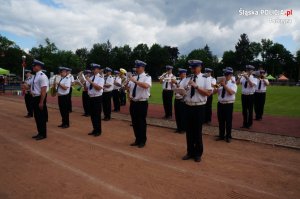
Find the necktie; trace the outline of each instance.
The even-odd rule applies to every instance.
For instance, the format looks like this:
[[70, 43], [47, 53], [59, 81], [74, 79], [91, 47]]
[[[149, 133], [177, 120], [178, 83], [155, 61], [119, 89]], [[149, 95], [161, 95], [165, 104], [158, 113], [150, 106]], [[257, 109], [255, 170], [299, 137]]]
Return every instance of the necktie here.
[[[190, 97], [192, 98], [194, 95], [195, 93], [195, 89], [192, 85], [191, 89], [191, 93]], [[194, 75], [193, 80], [193, 82], [195, 82], [197, 77], [198, 76]]]
[[261, 88], [262, 80], [260, 80], [259, 83], [258, 89], [260, 90]]
[[224, 87], [223, 85], [221, 97], [224, 98], [225, 96], [225, 91], [226, 91]]
[[[135, 85], [133, 89], [132, 97], [134, 98], [136, 96], [136, 92], [137, 84], [135, 82]], [[138, 82], [139, 80], [139, 74], [137, 80]]]
[[248, 84], [247, 80], [244, 85], [244, 88], [247, 88], [247, 82]]
[[33, 79], [32, 86], [32, 90], [34, 90], [34, 82], [36, 75], [35, 75]]
[[[169, 88], [168, 87], [168, 81], [166, 81], [165, 85], [165, 89]], [[168, 76], [169, 75], [165, 76], [168, 77]]]
[[[92, 83], [91, 83], [89, 87], [90, 90], [93, 88]], [[92, 82], [94, 82], [95, 78], [95, 74], [92, 79]]]

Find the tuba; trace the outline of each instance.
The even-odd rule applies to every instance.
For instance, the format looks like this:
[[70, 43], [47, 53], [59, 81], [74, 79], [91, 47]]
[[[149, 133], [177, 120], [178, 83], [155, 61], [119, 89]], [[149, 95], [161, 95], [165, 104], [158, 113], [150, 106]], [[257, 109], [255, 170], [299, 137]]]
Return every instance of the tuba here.
[[59, 82], [61, 78], [61, 76], [59, 75], [54, 75], [54, 77], [51, 88], [50, 89], [50, 93], [52, 97], [55, 97], [57, 93], [57, 89], [56, 86]]

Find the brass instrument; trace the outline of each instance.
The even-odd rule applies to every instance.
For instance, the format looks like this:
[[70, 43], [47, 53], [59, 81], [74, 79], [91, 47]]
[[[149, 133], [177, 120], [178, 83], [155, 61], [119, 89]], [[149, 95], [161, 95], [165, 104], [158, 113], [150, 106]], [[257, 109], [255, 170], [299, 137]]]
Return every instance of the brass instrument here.
[[78, 73], [75, 81], [73, 82], [78, 85], [80, 86], [76, 89], [79, 91], [80, 91], [82, 87], [84, 87], [85, 84], [87, 80], [86, 81], [86, 77], [83, 72], [84, 71], [82, 71]]
[[167, 74], [166, 72], [164, 73], [160, 76], [158, 78], [159, 80], [163, 80]]
[[61, 76], [59, 75], [54, 75], [54, 77], [51, 88], [50, 89], [50, 93], [52, 97], [55, 97], [57, 93], [57, 89], [56, 86], [59, 82], [61, 78]]
[[249, 76], [247, 72], [244, 71], [242, 72], [237, 75], [238, 77], [239, 80], [241, 77], [248, 77]]
[[225, 81], [225, 76], [219, 76], [221, 77], [217, 77], [217, 83], [211, 87], [214, 87], [212, 88], [219, 89], [217, 88], [221, 87], [221, 82], [224, 81]]

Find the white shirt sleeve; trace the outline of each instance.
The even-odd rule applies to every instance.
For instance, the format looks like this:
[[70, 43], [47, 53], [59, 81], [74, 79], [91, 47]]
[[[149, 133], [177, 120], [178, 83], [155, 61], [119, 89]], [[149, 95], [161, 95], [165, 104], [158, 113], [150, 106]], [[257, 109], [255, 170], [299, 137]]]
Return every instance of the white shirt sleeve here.
[[46, 75], [41, 75], [41, 77], [39, 79], [39, 83], [40, 87], [48, 87], [48, 77], [47, 79]]

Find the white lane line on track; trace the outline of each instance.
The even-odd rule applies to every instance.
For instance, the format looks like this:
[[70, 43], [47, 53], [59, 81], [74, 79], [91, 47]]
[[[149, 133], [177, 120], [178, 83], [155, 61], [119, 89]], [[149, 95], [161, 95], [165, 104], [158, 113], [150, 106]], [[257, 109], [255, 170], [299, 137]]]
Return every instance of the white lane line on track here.
[[124, 197], [129, 198], [137, 199], [142, 198], [137, 196], [136, 196], [129, 193], [110, 184], [106, 183], [106, 182], [94, 177], [83, 171], [77, 168], [71, 166], [60, 160], [54, 159], [55, 158], [49, 156], [45, 153], [43, 153], [9, 136], [4, 136], [0, 134], [1, 137], [13, 143], [18, 145], [39, 156], [67, 170], [87, 179], [88, 180], [105, 188], [118, 195], [119, 197], [124, 198]]

